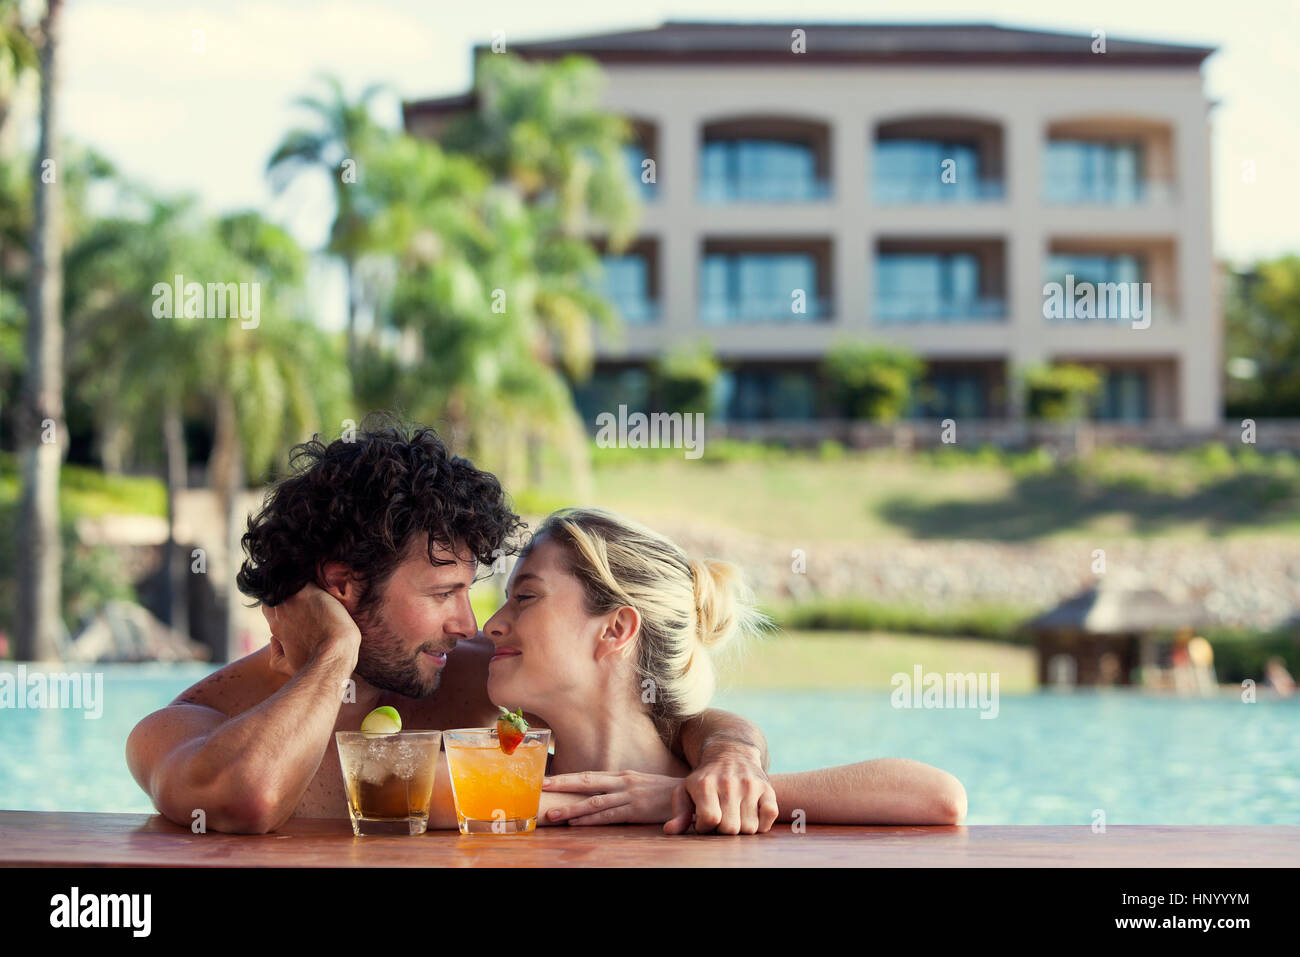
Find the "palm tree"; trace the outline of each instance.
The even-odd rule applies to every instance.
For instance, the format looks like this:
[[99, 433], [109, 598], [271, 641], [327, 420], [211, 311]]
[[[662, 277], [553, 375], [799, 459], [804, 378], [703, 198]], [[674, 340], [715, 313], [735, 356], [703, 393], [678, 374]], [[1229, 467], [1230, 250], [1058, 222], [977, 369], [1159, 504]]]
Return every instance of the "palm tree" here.
[[160, 436], [164, 457], [164, 475], [167, 494], [168, 536], [164, 560], [164, 620], [182, 633], [187, 629], [184, 607], [186, 562], [177, 540], [177, 502], [186, 482], [186, 460], [182, 424], [187, 401], [194, 412], [193, 383], [200, 380], [206, 355], [201, 342], [206, 320], [184, 317], [184, 310], [174, 310], [172, 316], [155, 316], [152, 303], [154, 283], [219, 259], [211, 232], [199, 217], [195, 198], [160, 199], [145, 192], [136, 197], [147, 208], [145, 217], [132, 219], [108, 218], [96, 221], [69, 251], [68, 317], [74, 345], [68, 361], [81, 399], [92, 407], [106, 470], [110, 470], [145, 436]]
[[60, 45], [62, 0], [49, 0], [40, 26], [39, 55], [41, 78], [40, 132], [33, 176], [35, 195], [28, 288], [28, 318], [25, 340], [27, 364], [17, 438], [23, 464], [23, 492], [20, 513], [19, 550], [24, 559], [19, 562], [16, 654], [19, 659], [45, 660], [57, 657], [62, 627], [60, 611], [61, 582], [58, 495], [59, 471], [67, 441], [63, 410], [63, 333], [61, 316], [63, 216], [59, 164], [59, 122]]
[[[244, 520], [240, 499], [249, 477], [264, 478], [283, 449], [317, 431], [334, 431], [350, 410], [351, 384], [345, 364], [328, 337], [310, 322], [292, 318], [291, 292], [301, 288], [304, 269], [303, 252], [286, 232], [250, 211], [218, 219], [214, 229], [228, 260], [224, 271], [213, 275], [246, 276], [272, 294], [262, 298], [260, 324], [246, 330], [238, 321], [208, 322], [205, 327], [204, 374], [198, 383], [213, 405], [215, 435], [209, 470], [226, 518], [226, 549], [231, 561], [231, 580], [239, 559]], [[236, 624], [241, 597], [231, 583], [226, 591], [226, 658], [240, 653]]]
[[598, 258], [583, 232], [604, 231], [610, 251], [622, 250], [634, 235], [640, 212], [639, 196], [628, 182], [620, 148], [631, 137], [627, 121], [604, 110], [600, 104], [601, 74], [592, 60], [569, 56], [555, 63], [528, 63], [516, 57], [495, 54], [476, 61], [477, 108], [452, 125], [445, 139], [446, 149], [473, 157], [499, 182], [521, 198], [529, 212], [528, 221], [513, 220], [515, 253], [528, 257], [534, 282], [512, 297], [516, 307], [531, 311], [546, 339], [538, 346], [544, 356], [579, 380], [589, 374], [593, 352], [593, 324], [615, 324], [609, 305], [591, 291], [591, 278], [599, 268]]
[[[380, 132], [370, 115], [370, 103], [385, 88], [380, 84], [367, 87], [356, 100], [349, 101], [339, 80], [330, 74], [320, 77], [326, 88], [325, 97], [309, 95], [299, 97], [294, 103], [314, 113], [317, 122], [315, 128], [291, 130], [270, 157], [267, 168], [278, 193], [303, 169], [324, 170], [332, 181], [337, 206], [327, 249], [344, 262], [349, 298], [347, 320], [347, 355], [350, 363], [356, 359], [356, 319], [361, 296], [357, 262], [368, 246], [361, 174], [373, 140]], [[349, 159], [355, 167], [344, 168]], [[346, 175], [350, 170], [356, 177]]]
[[38, 58], [36, 49], [22, 20], [20, 0], [0, 0], [0, 142], [2, 142], [6, 123], [9, 117], [11, 100], [18, 83], [25, 73], [38, 68]]

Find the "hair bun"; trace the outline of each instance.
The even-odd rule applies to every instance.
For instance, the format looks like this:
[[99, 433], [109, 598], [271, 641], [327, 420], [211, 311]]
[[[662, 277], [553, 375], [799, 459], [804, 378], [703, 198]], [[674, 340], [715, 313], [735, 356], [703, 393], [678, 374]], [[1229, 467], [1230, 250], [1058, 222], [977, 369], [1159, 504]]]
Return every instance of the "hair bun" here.
[[761, 623], [762, 615], [756, 609], [752, 592], [746, 584], [741, 569], [733, 563], [712, 559], [701, 561], [691, 560], [690, 565], [694, 580], [694, 591], [697, 622], [697, 638], [704, 647], [714, 649], [726, 644], [739, 633], [755, 630]]

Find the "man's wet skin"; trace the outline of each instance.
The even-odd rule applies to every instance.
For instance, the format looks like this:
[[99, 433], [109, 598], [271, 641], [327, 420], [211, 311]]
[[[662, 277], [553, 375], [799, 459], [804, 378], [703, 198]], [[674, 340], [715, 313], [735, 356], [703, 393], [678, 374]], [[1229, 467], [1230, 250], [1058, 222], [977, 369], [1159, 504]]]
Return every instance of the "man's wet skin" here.
[[[447, 728], [491, 725], [497, 712], [486, 694], [488, 666], [494, 648], [490, 641], [480, 638], [468, 594], [478, 566], [473, 560], [435, 546], [435, 558], [452, 563], [438, 566], [429, 562], [426, 537], [413, 542], [392, 576], [368, 597], [341, 565], [325, 566], [326, 589], [351, 616], [362, 634], [351, 686], [342, 683], [338, 691], [340, 704], [333, 730], [357, 730], [366, 714], [384, 704], [396, 708], [406, 730], [442, 730]], [[177, 697], [172, 707], [210, 708], [229, 720], [259, 705], [281, 689], [303, 662], [295, 661], [295, 649], [283, 647], [276, 636], [275, 609], [264, 610], [274, 634], [270, 645], [218, 670]], [[344, 817], [347, 813], [337, 749], [332, 733], [319, 765], [296, 808], [293, 816]]]

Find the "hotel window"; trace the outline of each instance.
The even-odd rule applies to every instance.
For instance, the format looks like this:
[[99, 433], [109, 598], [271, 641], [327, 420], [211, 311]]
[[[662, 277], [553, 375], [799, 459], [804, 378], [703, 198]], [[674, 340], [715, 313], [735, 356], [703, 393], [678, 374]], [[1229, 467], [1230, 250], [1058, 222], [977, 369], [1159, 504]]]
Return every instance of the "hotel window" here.
[[[1003, 193], [1002, 183], [996, 179], [982, 177], [980, 153], [976, 142], [912, 138], [890, 138], [876, 141], [874, 155], [874, 197], [880, 203], [925, 202], [960, 202], [1001, 198]], [[944, 182], [945, 162], [951, 159], [954, 181]]]
[[584, 382], [576, 384], [573, 388], [574, 403], [583, 421], [594, 429], [596, 417], [603, 412], [617, 413], [619, 405], [626, 405], [629, 412], [650, 412], [650, 379], [647, 370], [639, 368], [598, 369]]
[[816, 152], [810, 143], [761, 139], [718, 139], [705, 141], [701, 155], [701, 199], [705, 202], [811, 200], [829, 196], [829, 184], [818, 176]]
[[1140, 369], [1110, 369], [1105, 373], [1102, 392], [1095, 415], [1099, 421], [1138, 422], [1149, 419], [1149, 384], [1147, 371]]
[[1077, 204], [1110, 204], [1127, 205], [1142, 202], [1145, 194], [1142, 172], [1142, 148], [1140, 143], [1059, 139], [1048, 142], [1045, 155], [1044, 186], [1046, 201], [1054, 203]]
[[1075, 284], [1086, 281], [1094, 284], [1128, 282], [1141, 282], [1144, 271], [1144, 264], [1141, 257], [1130, 254], [1072, 253], [1057, 253], [1049, 256], [1047, 263], [1047, 281], [1064, 283], [1066, 275], [1073, 275]]
[[883, 321], [920, 321], [924, 320], [975, 321], [998, 317], [1005, 314], [1005, 301], [1001, 298], [982, 294], [979, 257], [973, 253], [944, 252], [879, 253], [876, 262], [876, 314]]
[[989, 415], [985, 376], [978, 371], [934, 369], [918, 389], [913, 410], [913, 416], [928, 418], [985, 419]]
[[600, 288], [602, 295], [612, 303], [621, 317], [630, 324], [642, 324], [658, 319], [657, 305], [651, 292], [649, 266], [645, 255], [633, 253], [624, 255], [606, 255], [602, 257], [603, 279]]
[[644, 176], [646, 172], [644, 161], [650, 157], [646, 157], [646, 150], [638, 143], [623, 145], [623, 157], [628, 171], [628, 175], [636, 190], [638, 190], [643, 201], [653, 201], [657, 196], [657, 182], [644, 182]]
[[[821, 298], [816, 259], [811, 253], [747, 253], [713, 253], [705, 256], [701, 277], [701, 317], [704, 322], [714, 324], [754, 321], [795, 322], [813, 321], [826, 317], [827, 303]], [[799, 303], [794, 294], [803, 291], [802, 312], [796, 311]]]
[[[1130, 321], [1131, 315], [1127, 308], [1117, 310], [1115, 315], [1101, 316], [1101, 291], [1096, 288], [1104, 284], [1125, 284], [1142, 282], [1146, 271], [1143, 257], [1130, 254], [1074, 253], [1051, 254], [1047, 259], [1045, 283], [1061, 283], [1063, 293], [1068, 294], [1069, 285], [1068, 277], [1073, 276], [1073, 288], [1077, 290], [1085, 283], [1092, 285], [1094, 297], [1093, 316], [1101, 320]], [[1076, 315], [1073, 319], [1054, 319], [1049, 321], [1089, 321]], [[1123, 303], [1130, 300], [1125, 296]]]
[[810, 373], [797, 371], [740, 369], [742, 370], [723, 370], [719, 377], [716, 393], [715, 403], [725, 421], [779, 420], [806, 420], [815, 417], [816, 393], [813, 377]]

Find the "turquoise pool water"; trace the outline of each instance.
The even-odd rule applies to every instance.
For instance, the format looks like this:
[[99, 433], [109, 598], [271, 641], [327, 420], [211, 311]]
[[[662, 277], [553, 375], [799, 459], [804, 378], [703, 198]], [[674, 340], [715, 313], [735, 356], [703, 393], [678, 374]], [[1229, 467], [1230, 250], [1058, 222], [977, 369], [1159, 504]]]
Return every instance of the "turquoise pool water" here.
[[[1235, 699], [1179, 700], [1126, 692], [1002, 696], [997, 719], [981, 719], [974, 710], [895, 710], [887, 692], [732, 691], [719, 696], [716, 704], [755, 719], [769, 737], [773, 772], [802, 770], [885, 756], [912, 757], [957, 774], [968, 791], [970, 824], [1089, 824], [1095, 808], [1105, 810], [1107, 824], [1300, 825], [1300, 700], [1243, 704]], [[163, 705], [208, 670], [205, 666], [105, 666], [103, 717], [89, 721], [77, 710], [0, 710], [0, 809], [97, 811], [152, 811], [124, 765], [123, 748], [128, 732], [142, 715]]]

